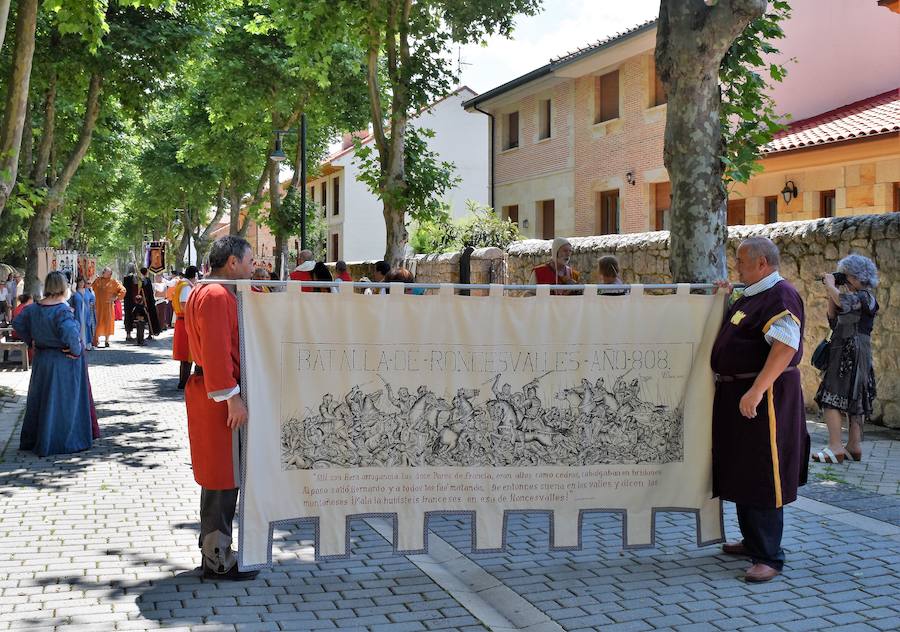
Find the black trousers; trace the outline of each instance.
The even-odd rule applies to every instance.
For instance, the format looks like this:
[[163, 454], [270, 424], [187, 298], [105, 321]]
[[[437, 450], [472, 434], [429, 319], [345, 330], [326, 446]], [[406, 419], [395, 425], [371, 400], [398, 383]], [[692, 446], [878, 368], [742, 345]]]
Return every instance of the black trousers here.
[[233, 524], [239, 489], [221, 490], [209, 490], [201, 487], [200, 526], [199, 546], [202, 552], [204, 567], [218, 573], [225, 573], [237, 563], [231, 547]]
[[744, 544], [754, 563], [763, 563], [781, 572], [785, 560], [785, 556], [781, 546], [783, 531], [783, 508], [765, 508], [736, 504], [737, 517]]

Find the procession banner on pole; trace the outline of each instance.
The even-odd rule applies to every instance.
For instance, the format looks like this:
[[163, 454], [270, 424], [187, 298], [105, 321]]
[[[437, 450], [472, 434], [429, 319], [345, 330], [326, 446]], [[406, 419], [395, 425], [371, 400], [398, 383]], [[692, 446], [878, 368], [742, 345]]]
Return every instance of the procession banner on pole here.
[[388, 295], [362, 295], [345, 284], [338, 293], [302, 293], [295, 284], [278, 293], [256, 293], [244, 284], [239, 291], [241, 332], [242, 389], [249, 406], [249, 422], [242, 436], [242, 482], [239, 554], [242, 569], [271, 565], [272, 533], [279, 523], [311, 518], [316, 524], [316, 556], [348, 555], [350, 517], [386, 516], [394, 520], [394, 548], [405, 553], [424, 551], [429, 514], [465, 511], [473, 514], [473, 551], [502, 549], [507, 512], [548, 512], [551, 517], [551, 547], [579, 548], [584, 512], [612, 511], [623, 515], [623, 546], [652, 546], [655, 511], [686, 511], [695, 513], [698, 545], [722, 540], [721, 504], [711, 493], [711, 414], [714, 385], [708, 357], [722, 317], [723, 296], [691, 294], [686, 284], [670, 295], [646, 295], [639, 285], [623, 296], [599, 296], [593, 285], [582, 296], [551, 296], [545, 286], [534, 297], [509, 297], [496, 285], [486, 297], [455, 296], [450, 285], [429, 296], [409, 296], [398, 283]]

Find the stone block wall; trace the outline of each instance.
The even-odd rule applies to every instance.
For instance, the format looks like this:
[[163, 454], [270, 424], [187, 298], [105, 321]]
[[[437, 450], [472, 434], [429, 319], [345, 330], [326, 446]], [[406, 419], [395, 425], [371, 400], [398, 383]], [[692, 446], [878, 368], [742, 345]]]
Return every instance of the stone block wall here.
[[[751, 236], [767, 236], [778, 245], [782, 254], [781, 272], [798, 290], [803, 297], [806, 309], [805, 356], [801, 366], [806, 403], [810, 410], [817, 410], [813, 400], [819, 381], [818, 372], [809, 365], [809, 359], [815, 347], [827, 332], [825, 292], [818, 276], [835, 269], [839, 259], [853, 252], [873, 258], [879, 270], [881, 281], [875, 293], [881, 306], [873, 334], [873, 348], [878, 394], [875, 404], [874, 420], [890, 427], [900, 427], [900, 315], [900, 213], [834, 218], [729, 228], [728, 258], [732, 281], [737, 279], [733, 269], [735, 251], [741, 240]], [[572, 264], [586, 282], [598, 282], [597, 262], [604, 254], [615, 254], [620, 260], [625, 281], [631, 283], [671, 283], [668, 267], [669, 248], [668, 231], [571, 239], [574, 249]], [[512, 244], [508, 250], [508, 283], [526, 283], [533, 267], [549, 259], [550, 241], [526, 240]]]
[[[458, 283], [461, 252], [442, 254], [416, 255], [405, 260], [402, 265], [413, 273], [416, 283]], [[470, 282], [474, 284], [505, 283], [507, 276], [506, 263], [507, 257], [505, 252], [498, 248], [484, 248], [473, 251], [470, 261]], [[357, 280], [364, 276], [372, 280], [376, 261], [366, 261], [364, 262], [348, 262], [348, 270], [352, 279]], [[473, 295], [486, 294], [486, 292], [472, 291]], [[334, 265], [329, 263], [329, 268], [334, 275]]]
[[[809, 356], [827, 332], [825, 292], [817, 277], [835, 269], [839, 259], [853, 252], [873, 258], [882, 278], [876, 292], [881, 307], [872, 340], [878, 392], [873, 421], [900, 429], [900, 212], [880, 215], [856, 216], [729, 228], [728, 259], [731, 280], [738, 280], [733, 268], [736, 249], [742, 239], [752, 236], [769, 236], [779, 247], [782, 254], [781, 272], [798, 289], [804, 300], [806, 309], [805, 356], [801, 366], [806, 403], [811, 412], [817, 409], [813, 400], [819, 381], [818, 372], [809, 365]], [[660, 232], [570, 238], [574, 248], [572, 264], [586, 283], [599, 283], [598, 259], [606, 253], [619, 257], [624, 280], [629, 283], [670, 283], [669, 262], [669, 232]], [[473, 252], [471, 266], [473, 283], [497, 283], [524, 284], [528, 282], [532, 268], [549, 260], [550, 241], [524, 240], [513, 244], [504, 252], [494, 247]], [[403, 262], [419, 282], [456, 283], [459, 279], [459, 253], [436, 255], [418, 255]], [[375, 262], [348, 263], [352, 278], [371, 275]]]

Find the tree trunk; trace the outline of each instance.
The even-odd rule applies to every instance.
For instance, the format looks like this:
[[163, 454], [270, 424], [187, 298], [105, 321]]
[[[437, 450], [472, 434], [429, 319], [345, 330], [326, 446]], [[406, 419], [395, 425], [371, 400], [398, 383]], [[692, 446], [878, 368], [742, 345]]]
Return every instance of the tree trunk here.
[[[269, 171], [269, 184], [270, 206], [269, 210], [270, 216], [279, 217], [281, 212], [281, 193], [279, 179], [279, 170], [276, 164], [271, 164]], [[286, 246], [288, 242], [288, 236], [283, 234], [282, 230], [274, 230], [276, 240], [275, 249], [275, 271], [279, 278], [283, 278], [282, 261], [283, 255], [286, 255]], [[284, 258], [286, 263], [286, 256]]]
[[48, 168], [50, 164], [54, 140], [57, 85], [57, 76], [54, 70], [51, 75], [44, 103], [44, 122], [35, 162], [30, 177], [36, 186], [48, 186]]
[[216, 225], [218, 225], [225, 213], [227, 207], [225, 199], [225, 181], [221, 180], [219, 186], [216, 198], [216, 211], [213, 217], [203, 230], [204, 231], [198, 233], [195, 242], [197, 250], [197, 261], [200, 262], [205, 256], [211, 246], [211, 241], [210, 236]]
[[238, 233], [240, 220], [241, 200], [242, 196], [235, 181], [233, 179], [229, 191], [230, 221], [229, 234], [234, 235]]
[[59, 176], [48, 190], [44, 202], [36, 209], [30, 225], [28, 235], [25, 286], [26, 293], [35, 293], [42, 288], [42, 280], [37, 277], [38, 249], [49, 245], [49, 230], [53, 215], [63, 205], [66, 189], [88, 150], [99, 113], [100, 106], [99, 101], [102, 84], [101, 76], [95, 74], [91, 77], [84, 117], [78, 140]]
[[[288, 267], [286, 257], [282, 258], [282, 254], [287, 252], [288, 237], [284, 236], [279, 233], [275, 234], [275, 260], [273, 269], [278, 279], [283, 280], [287, 278], [288, 272], [286, 268]], [[283, 267], [282, 263], [286, 264]]]
[[0, 0], [0, 51], [2, 51], [2, 47], [5, 40], [5, 33], [7, 25], [10, 4], [10, 0]]
[[33, 55], [35, 47], [35, 34], [38, 5], [38, 0], [19, 0], [16, 21], [16, 36], [9, 79], [7, 83], [7, 94], [2, 131], [0, 138], [0, 213], [1, 215], [16, 183], [20, 148], [27, 108]]
[[724, 167], [721, 158], [725, 152], [720, 115], [719, 69], [724, 56], [734, 41], [753, 19], [764, 14], [767, 0], [729, 0], [708, 7], [702, 0], [661, 0], [655, 59], [657, 72], [667, 90], [667, 114], [665, 136], [664, 159], [672, 187], [670, 246], [670, 270], [675, 282], [708, 282], [726, 278], [725, 244], [727, 236], [726, 212], [727, 195], [723, 182]]
[[18, 171], [25, 173], [30, 173], [33, 167], [34, 134], [33, 131], [33, 112], [34, 106], [30, 98], [26, 108], [26, 113], [23, 128], [23, 136], [20, 144], [21, 150]]
[[27, 244], [26, 265], [24, 281], [24, 292], [37, 297], [42, 295], [44, 279], [38, 278], [38, 253], [39, 249], [48, 245], [50, 228], [52, 217], [61, 204], [61, 199], [48, 197], [43, 204], [37, 207], [30, 223]]

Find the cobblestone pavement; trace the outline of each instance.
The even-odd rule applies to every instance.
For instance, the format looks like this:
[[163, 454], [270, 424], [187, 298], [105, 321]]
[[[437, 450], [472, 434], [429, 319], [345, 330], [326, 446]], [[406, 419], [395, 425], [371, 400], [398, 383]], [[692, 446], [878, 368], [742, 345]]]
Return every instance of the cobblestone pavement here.
[[[306, 526], [276, 532], [275, 566], [250, 583], [203, 582], [196, 574], [198, 489], [191, 476], [184, 411], [167, 334], [144, 349], [118, 343], [92, 354], [91, 375], [103, 436], [89, 452], [44, 458], [18, 451], [17, 422], [27, 388], [27, 373], [0, 371], [0, 386], [11, 387], [18, 396], [0, 398], [0, 629], [57, 630], [360, 630], [589, 630], [900, 630], [900, 517], [897, 513], [898, 435], [882, 429], [868, 433], [864, 463], [829, 467], [815, 466], [804, 496], [786, 510], [785, 548], [789, 558], [784, 576], [768, 584], [752, 585], [739, 580], [747, 561], [722, 555], [716, 547], [695, 547], [693, 517], [676, 513], [661, 514], [657, 521], [657, 548], [622, 552], [620, 518], [597, 513], [587, 521], [582, 552], [549, 552], [549, 523], [543, 515], [516, 515], [510, 522], [507, 552], [471, 555], [469, 518], [448, 516], [431, 521], [430, 556], [394, 555], [386, 538], [391, 527], [376, 520], [354, 522], [352, 558], [316, 563], [311, 546], [312, 530]], [[732, 506], [725, 511], [728, 534], [737, 534]], [[822, 426], [810, 423], [815, 445], [821, 445]]]

